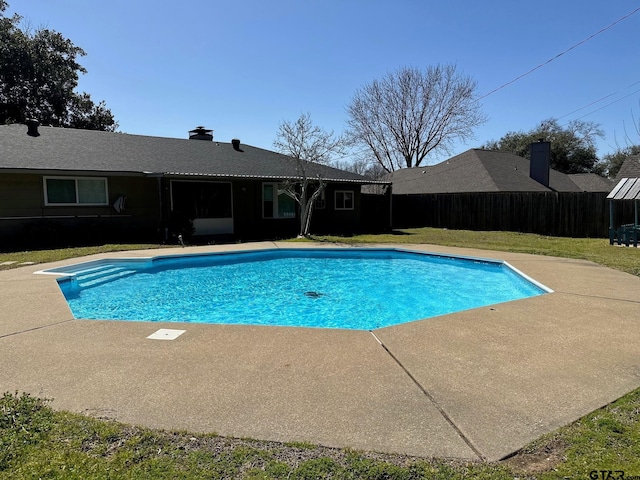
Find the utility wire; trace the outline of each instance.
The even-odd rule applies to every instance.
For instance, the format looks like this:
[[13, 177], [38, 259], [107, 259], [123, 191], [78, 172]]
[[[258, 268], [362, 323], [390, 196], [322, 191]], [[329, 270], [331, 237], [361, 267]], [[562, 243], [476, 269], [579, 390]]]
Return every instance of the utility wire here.
[[598, 35], [606, 31], [627, 18], [640, 11], [640, 7], [636, 8], [636, 9], [620, 18], [612, 23], [586, 38], [544, 62], [524, 73], [512, 80], [498, 87], [477, 99], [478, 101], [483, 99], [514, 83], [523, 78], [529, 75], [535, 71], [545, 66], [561, 56], [582, 45]]
[[638, 93], [640, 92], [640, 89], [639, 89], [614, 101], [607, 104], [582, 116], [575, 120], [579, 120], [583, 118], [599, 111], [611, 105]]
[[[556, 118], [558, 120], [571, 115], [591, 106], [596, 104], [604, 100], [620, 93], [636, 85], [640, 84], [640, 81], [637, 81], [626, 87], [622, 89], [616, 91], [589, 103], [571, 112]], [[631, 94], [614, 101], [601, 108], [604, 108], [612, 104], [629, 96], [638, 92], [637, 90]], [[597, 111], [601, 109], [595, 110]]]

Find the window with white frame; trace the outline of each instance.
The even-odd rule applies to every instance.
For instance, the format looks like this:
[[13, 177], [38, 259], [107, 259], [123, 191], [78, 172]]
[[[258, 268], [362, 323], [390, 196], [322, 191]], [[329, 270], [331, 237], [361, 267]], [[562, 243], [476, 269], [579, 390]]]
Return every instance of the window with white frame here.
[[263, 209], [263, 218], [295, 218], [295, 200], [285, 193], [284, 192], [284, 187], [282, 184], [274, 183], [263, 183], [262, 189], [263, 193], [262, 201]]
[[108, 205], [108, 198], [107, 179], [100, 177], [43, 177], [44, 185], [45, 205], [50, 206], [74, 206], [78, 205], [87, 206], [99, 206]]
[[335, 210], [354, 210], [354, 191], [338, 190], [335, 193]]

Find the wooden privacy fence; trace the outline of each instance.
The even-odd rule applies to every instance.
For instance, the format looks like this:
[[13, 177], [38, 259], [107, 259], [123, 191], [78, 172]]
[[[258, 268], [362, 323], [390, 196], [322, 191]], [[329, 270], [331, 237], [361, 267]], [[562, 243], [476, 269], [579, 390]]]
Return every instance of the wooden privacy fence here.
[[[534, 192], [500, 193], [491, 193], [463, 193], [407, 195], [393, 195], [393, 228], [428, 227], [493, 231], [512, 231], [557, 236], [608, 238], [609, 220], [609, 205], [606, 193], [596, 192]], [[618, 202], [615, 206], [614, 224], [622, 224], [632, 220], [632, 205], [628, 202]]]
[[360, 224], [357, 230], [361, 232], [377, 232], [388, 231], [392, 228], [391, 221], [391, 202], [388, 194], [367, 194], [363, 193], [361, 196], [362, 205], [361, 210]]

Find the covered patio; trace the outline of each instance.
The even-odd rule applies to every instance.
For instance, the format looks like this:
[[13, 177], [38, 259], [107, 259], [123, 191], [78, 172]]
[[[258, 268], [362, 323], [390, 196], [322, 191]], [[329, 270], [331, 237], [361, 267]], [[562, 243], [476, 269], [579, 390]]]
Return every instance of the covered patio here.
[[[637, 247], [640, 234], [640, 226], [638, 220], [638, 205], [640, 198], [640, 178], [622, 178], [617, 184], [607, 197], [609, 201], [610, 211], [610, 224], [609, 231], [610, 245], [614, 244]], [[634, 223], [620, 223], [616, 228], [614, 219], [616, 202], [634, 202]]]

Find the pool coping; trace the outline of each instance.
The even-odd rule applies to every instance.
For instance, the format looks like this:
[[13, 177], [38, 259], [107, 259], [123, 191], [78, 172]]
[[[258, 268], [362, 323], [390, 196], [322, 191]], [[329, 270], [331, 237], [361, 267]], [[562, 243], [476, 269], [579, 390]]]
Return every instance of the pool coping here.
[[[425, 456], [494, 460], [507, 456], [532, 440], [610, 402], [640, 386], [640, 278], [585, 261], [463, 248], [401, 244], [372, 246], [501, 260], [555, 291], [550, 294], [381, 329], [372, 332], [281, 327], [224, 326], [171, 323], [73, 320], [52, 275], [33, 275], [37, 270], [78, 263], [78, 259], [0, 271], [0, 296], [4, 311], [0, 326], [0, 359], [5, 367], [0, 374], [2, 391], [18, 390], [53, 398], [54, 407], [157, 428], [176, 429], [278, 441], [306, 441], [323, 445]], [[332, 244], [276, 242], [99, 254], [81, 259], [136, 258], [169, 254], [277, 248], [332, 248]], [[173, 341], [157, 341], [146, 338], [161, 328], [186, 330]]]

